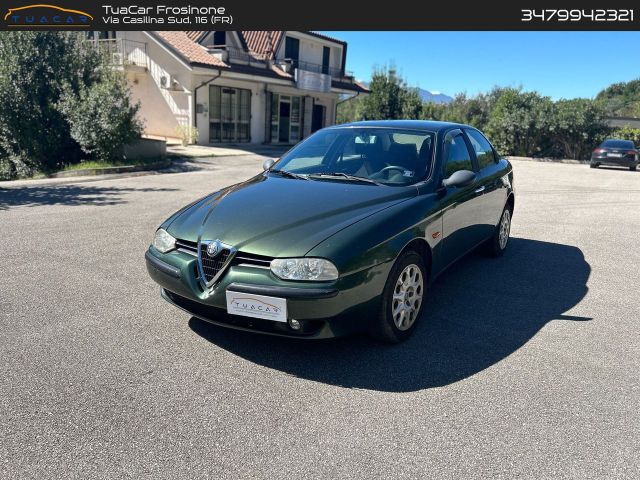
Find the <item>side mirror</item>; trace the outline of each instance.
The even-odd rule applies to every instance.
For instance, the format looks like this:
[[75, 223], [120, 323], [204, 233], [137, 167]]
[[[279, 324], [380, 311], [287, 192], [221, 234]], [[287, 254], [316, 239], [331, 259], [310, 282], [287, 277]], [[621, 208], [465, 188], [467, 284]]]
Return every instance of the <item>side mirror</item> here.
[[273, 165], [275, 164], [275, 160], [271, 158], [264, 160], [262, 167], [263, 165], [263, 170], [266, 171], [270, 170]]
[[469, 185], [475, 181], [476, 177], [476, 173], [468, 170], [460, 170], [455, 172], [449, 177], [442, 181], [442, 185], [445, 187], [463, 187]]

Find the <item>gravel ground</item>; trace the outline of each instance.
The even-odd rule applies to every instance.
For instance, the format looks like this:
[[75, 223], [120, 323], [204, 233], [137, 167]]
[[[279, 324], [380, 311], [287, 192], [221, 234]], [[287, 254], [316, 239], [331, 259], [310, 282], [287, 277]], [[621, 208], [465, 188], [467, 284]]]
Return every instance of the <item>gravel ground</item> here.
[[418, 331], [405, 345], [381, 346], [362, 336], [309, 343], [236, 332], [207, 325], [166, 304], [146, 272], [143, 255], [156, 226], [173, 211], [204, 193], [258, 173], [263, 157], [251, 156], [198, 161], [176, 173], [46, 184], [0, 191], [0, 228], [3, 244], [0, 300], [0, 478], [394, 478], [640, 478], [640, 359], [638, 290], [640, 283], [640, 173], [575, 165], [514, 162], [517, 196], [511, 244], [504, 258], [493, 260], [474, 253], [446, 272], [433, 287]]

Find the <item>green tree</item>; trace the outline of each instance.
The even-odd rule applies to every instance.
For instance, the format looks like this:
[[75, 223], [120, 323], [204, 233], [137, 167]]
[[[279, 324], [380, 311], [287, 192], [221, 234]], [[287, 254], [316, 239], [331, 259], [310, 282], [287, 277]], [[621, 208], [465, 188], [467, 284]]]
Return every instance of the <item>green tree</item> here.
[[464, 93], [456, 95], [450, 103], [446, 104], [424, 103], [422, 110], [422, 119], [429, 119], [447, 121], [468, 124], [482, 130], [486, 129], [492, 109], [499, 98], [507, 89], [496, 87], [487, 93], [482, 93], [471, 97]]
[[388, 67], [381, 69], [376, 69], [373, 74], [369, 87], [371, 92], [362, 100], [362, 105], [360, 111], [358, 112], [362, 119], [369, 120], [402, 119], [404, 114], [406, 95], [406, 86], [404, 81], [397, 73], [393, 67]]
[[[0, 174], [5, 178], [28, 175], [35, 171], [51, 171], [81, 160], [83, 153], [81, 147], [72, 134], [69, 118], [72, 113], [62, 107], [72, 98], [79, 98], [91, 89], [94, 84], [105, 84], [107, 78], [117, 74], [106, 64], [106, 60], [88, 43], [82, 33], [26, 31], [22, 32], [0, 32]], [[124, 105], [121, 96], [103, 99], [107, 104]], [[128, 95], [128, 91], [122, 89], [112, 92], [117, 95]], [[128, 114], [136, 114], [131, 109]]]
[[130, 97], [130, 91], [125, 79], [115, 71], [108, 71], [103, 73], [99, 80], [84, 87], [77, 94], [72, 91], [65, 92], [60, 103], [60, 108], [69, 123], [71, 136], [80, 146], [83, 152], [103, 161], [113, 160], [122, 157], [122, 147], [139, 137], [142, 133], [142, 125], [136, 116], [139, 109], [139, 104], [132, 104]]
[[547, 154], [551, 147], [550, 135], [554, 106], [550, 98], [542, 96], [536, 92], [524, 92], [520, 89], [510, 88], [503, 90], [491, 111], [487, 127], [487, 132], [501, 152], [508, 155], [535, 156]]
[[589, 99], [574, 99], [566, 100], [562, 99], [556, 102], [554, 106], [554, 117], [552, 121], [551, 136], [554, 142], [554, 146], [558, 149], [555, 153], [566, 158], [579, 159], [587, 159], [594, 146], [601, 142], [610, 130], [605, 121], [605, 112], [603, 106]]
[[640, 78], [627, 82], [614, 83], [597, 94], [596, 101], [601, 104], [608, 115], [615, 116], [640, 116]]
[[401, 118], [406, 119], [419, 119], [421, 115], [423, 103], [417, 88], [409, 88], [405, 86], [401, 89]]
[[337, 109], [337, 118], [336, 120], [338, 124], [342, 124], [352, 122], [360, 119], [358, 112], [361, 108], [362, 102], [363, 97], [359, 96], [344, 99], [338, 104]]

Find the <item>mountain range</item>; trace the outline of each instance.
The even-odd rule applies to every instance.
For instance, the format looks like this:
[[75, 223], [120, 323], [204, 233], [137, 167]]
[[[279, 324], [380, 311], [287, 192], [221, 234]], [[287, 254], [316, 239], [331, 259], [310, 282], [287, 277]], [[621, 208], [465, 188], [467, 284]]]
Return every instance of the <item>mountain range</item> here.
[[418, 92], [423, 102], [430, 102], [440, 104], [447, 104], [453, 101], [452, 97], [437, 91], [432, 92], [424, 89], [418, 88]]
[[[452, 97], [437, 91], [432, 92], [424, 89], [418, 88], [418, 92], [423, 102], [430, 102], [438, 104], [447, 104], [453, 101]], [[365, 81], [361, 83], [368, 87], [370, 83]]]

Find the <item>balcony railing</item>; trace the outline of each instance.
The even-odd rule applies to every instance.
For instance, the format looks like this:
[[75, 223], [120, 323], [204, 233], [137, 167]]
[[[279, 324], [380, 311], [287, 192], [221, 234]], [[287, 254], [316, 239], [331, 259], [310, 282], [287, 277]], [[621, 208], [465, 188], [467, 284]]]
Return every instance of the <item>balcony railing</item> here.
[[340, 78], [344, 76], [342, 70], [342, 69], [319, 64], [303, 61], [299, 61], [292, 60], [292, 66], [301, 70], [324, 74], [329, 75], [334, 78]]
[[149, 68], [146, 50], [146, 43], [125, 39], [119, 38], [117, 39], [88, 40], [87, 43], [97, 48], [100, 52], [104, 54], [110, 64], [114, 66], [135, 66]]
[[253, 52], [249, 52], [238, 48], [225, 45], [208, 46], [207, 48], [208, 52], [216, 56], [226, 62], [254, 66], [260, 68], [267, 68], [267, 57], [266, 55]]

